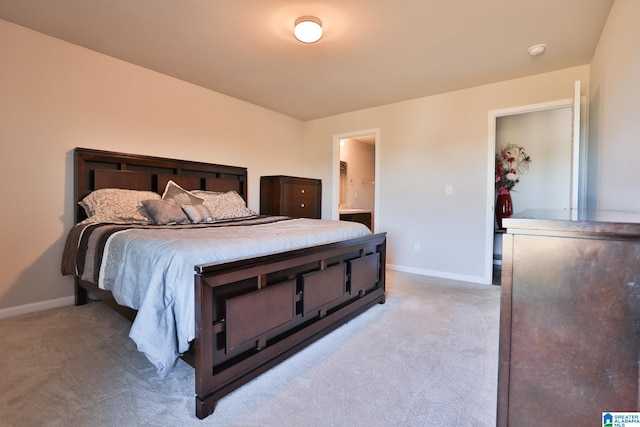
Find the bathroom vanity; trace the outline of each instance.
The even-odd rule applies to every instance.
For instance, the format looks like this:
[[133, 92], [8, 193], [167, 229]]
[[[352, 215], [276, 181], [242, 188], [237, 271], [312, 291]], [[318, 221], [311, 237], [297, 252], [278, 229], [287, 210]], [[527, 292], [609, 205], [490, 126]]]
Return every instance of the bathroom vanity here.
[[358, 222], [363, 224], [367, 226], [372, 231], [372, 216], [371, 211], [366, 211], [368, 210], [349, 208], [351, 209], [340, 209], [339, 213], [340, 215], [340, 220]]

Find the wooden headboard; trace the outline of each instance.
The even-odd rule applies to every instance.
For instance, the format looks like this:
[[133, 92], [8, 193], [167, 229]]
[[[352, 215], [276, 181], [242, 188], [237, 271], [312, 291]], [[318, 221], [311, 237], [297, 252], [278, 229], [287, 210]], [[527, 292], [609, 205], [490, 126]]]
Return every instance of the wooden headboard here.
[[[74, 152], [75, 174], [75, 202], [80, 201], [93, 190], [104, 188], [118, 188], [155, 191], [161, 195], [168, 181], [172, 180], [182, 187], [188, 190], [196, 189], [221, 192], [226, 191], [237, 191], [247, 202], [247, 169], [242, 167], [229, 166], [182, 160], [81, 148], [75, 148]], [[84, 209], [76, 204], [76, 223], [86, 218]]]

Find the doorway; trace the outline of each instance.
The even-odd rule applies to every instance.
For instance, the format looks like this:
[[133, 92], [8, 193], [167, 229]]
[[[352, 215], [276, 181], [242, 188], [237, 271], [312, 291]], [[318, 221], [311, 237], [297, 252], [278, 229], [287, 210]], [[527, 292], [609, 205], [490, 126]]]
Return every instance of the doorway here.
[[378, 129], [373, 129], [337, 135], [334, 136], [334, 175], [336, 184], [333, 190], [333, 219], [349, 220], [364, 223], [373, 231], [375, 228], [378, 197], [378, 188], [377, 184], [378, 176], [379, 140], [379, 133]]
[[[532, 160], [528, 170], [523, 170], [518, 182], [511, 192], [514, 213], [532, 209], [571, 209], [571, 121], [572, 107], [563, 107], [501, 116], [496, 118], [495, 153], [499, 154], [503, 148], [510, 144], [514, 144], [523, 148]], [[505, 231], [496, 225], [494, 237], [493, 258], [494, 267], [493, 272], [495, 282], [499, 279], [502, 256], [502, 237]]]
[[586, 101], [580, 97], [580, 81], [575, 81], [574, 98], [489, 112], [489, 179], [488, 203], [490, 214], [487, 219], [486, 273], [487, 283], [500, 284], [494, 276], [500, 273], [502, 249], [502, 230], [497, 230], [495, 219], [495, 187], [494, 183], [495, 155], [503, 146], [510, 143], [523, 146], [532, 159], [529, 170], [521, 177], [512, 194], [515, 213], [528, 209], [568, 209], [574, 211], [584, 208], [585, 197], [584, 170], [586, 150], [583, 140], [585, 121], [581, 114], [587, 110], [580, 105]]

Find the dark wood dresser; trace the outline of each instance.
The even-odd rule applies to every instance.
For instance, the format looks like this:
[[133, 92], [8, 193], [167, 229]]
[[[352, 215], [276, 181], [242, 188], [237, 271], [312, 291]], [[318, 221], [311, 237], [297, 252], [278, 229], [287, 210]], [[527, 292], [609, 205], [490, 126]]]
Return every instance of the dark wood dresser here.
[[262, 176], [260, 183], [260, 213], [266, 215], [282, 215], [295, 217], [316, 218], [321, 218], [321, 181], [322, 180], [278, 175], [279, 176]]
[[503, 237], [497, 426], [575, 426], [602, 425], [602, 412], [634, 412], [639, 410], [638, 379], [640, 312], [640, 213], [605, 211], [592, 212], [563, 210], [559, 211], [526, 211], [503, 221], [507, 231]]

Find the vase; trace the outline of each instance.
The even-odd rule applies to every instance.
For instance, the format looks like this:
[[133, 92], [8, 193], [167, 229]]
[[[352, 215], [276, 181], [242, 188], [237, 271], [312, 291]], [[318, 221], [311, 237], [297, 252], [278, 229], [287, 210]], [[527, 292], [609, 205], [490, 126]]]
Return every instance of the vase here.
[[511, 196], [509, 192], [505, 194], [499, 194], [497, 197], [495, 212], [498, 228], [498, 229], [503, 230], [502, 222], [503, 218], [509, 218], [513, 213], [513, 206]]

